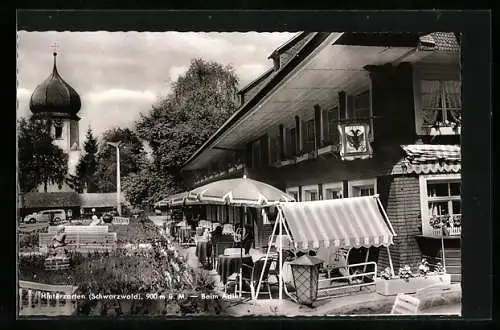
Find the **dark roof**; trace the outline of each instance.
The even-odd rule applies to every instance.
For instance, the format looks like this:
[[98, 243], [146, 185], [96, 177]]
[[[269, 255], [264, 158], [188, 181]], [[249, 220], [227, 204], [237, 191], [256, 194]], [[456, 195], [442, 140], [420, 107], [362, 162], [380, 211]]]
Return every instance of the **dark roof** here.
[[81, 107], [81, 102], [80, 97], [76, 91], [66, 82], [62, 78], [57, 71], [56, 62], [56, 53], [54, 53], [54, 61], [53, 70], [50, 76], [43, 82], [35, 88], [30, 100], [30, 109], [34, 114], [45, 113], [56, 113], [62, 115], [60, 116], [68, 115], [72, 117], [76, 116]]
[[324, 32], [319, 32], [314, 35], [299, 51], [293, 58], [271, 76], [269, 80], [260, 90], [241, 107], [193, 154], [189, 158], [182, 166], [185, 167], [207, 148], [212, 143], [231, 126], [233, 125], [248, 112], [267, 94], [310, 54], [323, 42], [327, 39], [330, 33]]
[[252, 81], [248, 84], [238, 91], [238, 94], [244, 93], [245, 92], [261, 82], [265, 79], [269, 77], [274, 70], [272, 67], [265, 72], [259, 76], [259, 77]]
[[301, 32], [299, 33], [298, 33], [293, 37], [282, 45], [273, 51], [268, 57], [269, 60], [277, 55], [282, 53], [286, 51], [292, 47], [309, 34], [308, 32]]
[[29, 192], [30, 193], [25, 193], [21, 199], [23, 209], [24, 208], [51, 208], [72, 207], [76, 207], [80, 206], [80, 202], [79, 195], [74, 192]]
[[451, 32], [434, 32], [420, 37], [420, 43], [418, 48], [421, 50], [430, 50], [443, 52], [447, 52], [458, 53], [460, 50], [460, 46], [455, 33]]
[[[75, 192], [30, 192], [24, 194], [20, 199], [23, 208], [52, 208], [75, 207], [87, 208], [96, 207], [116, 207], [116, 193], [87, 193], [79, 194]], [[121, 199], [125, 204], [125, 199], [123, 195], [121, 195]]]
[[[115, 207], [117, 204], [116, 193], [84, 193], [79, 195], [80, 199], [81, 206], [82, 208], [101, 207]], [[125, 202], [124, 196], [122, 193], [121, 198], [122, 202]]]

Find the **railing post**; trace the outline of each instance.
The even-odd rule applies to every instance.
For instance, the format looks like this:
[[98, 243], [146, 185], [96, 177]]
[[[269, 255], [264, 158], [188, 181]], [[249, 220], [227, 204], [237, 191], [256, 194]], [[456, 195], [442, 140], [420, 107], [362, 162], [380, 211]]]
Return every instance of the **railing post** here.
[[22, 309], [23, 303], [22, 297], [23, 295], [23, 288], [20, 287], [19, 290], [19, 310]]
[[32, 302], [32, 293], [33, 293], [31, 289], [28, 289], [28, 306], [30, 306], [31, 308]]

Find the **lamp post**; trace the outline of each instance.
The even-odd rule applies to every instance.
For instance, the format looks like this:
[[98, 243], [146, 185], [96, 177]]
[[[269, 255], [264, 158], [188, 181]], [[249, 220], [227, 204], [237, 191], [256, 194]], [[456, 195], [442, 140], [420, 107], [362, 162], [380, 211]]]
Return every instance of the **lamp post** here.
[[107, 142], [107, 144], [116, 148], [116, 152], [117, 170], [117, 211], [119, 216], [121, 216], [121, 200], [120, 196], [121, 190], [120, 169], [120, 155], [119, 148], [121, 144], [120, 140], [117, 142]]

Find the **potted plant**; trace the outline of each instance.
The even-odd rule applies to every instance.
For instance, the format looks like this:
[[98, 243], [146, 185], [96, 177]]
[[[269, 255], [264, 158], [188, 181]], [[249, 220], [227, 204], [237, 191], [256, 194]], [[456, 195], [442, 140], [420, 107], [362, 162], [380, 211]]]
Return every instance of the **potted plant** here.
[[389, 295], [396, 295], [399, 293], [415, 293], [417, 290], [430, 285], [440, 283], [447, 284], [451, 284], [451, 276], [443, 271], [443, 267], [438, 263], [431, 272], [430, 270], [430, 266], [427, 260], [424, 258], [416, 267], [418, 271], [414, 273], [409, 265], [405, 265], [401, 268], [399, 270], [398, 274], [394, 276], [389, 268], [384, 269], [379, 275], [375, 282], [377, 293], [388, 296]]
[[449, 215], [442, 215], [440, 216], [434, 215], [430, 217], [429, 222], [432, 228], [437, 229], [441, 229], [444, 236], [449, 236], [449, 229], [451, 226], [451, 220]]

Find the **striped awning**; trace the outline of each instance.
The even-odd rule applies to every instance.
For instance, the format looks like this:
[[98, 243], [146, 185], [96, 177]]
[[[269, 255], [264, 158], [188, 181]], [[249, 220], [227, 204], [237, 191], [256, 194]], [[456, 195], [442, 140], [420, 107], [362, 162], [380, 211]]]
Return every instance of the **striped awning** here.
[[334, 246], [339, 247], [355, 247], [386, 246], [393, 244], [394, 230], [382, 207], [377, 195], [372, 196], [329, 200], [289, 203], [282, 203], [281, 207], [296, 248], [305, 249]]
[[459, 145], [441, 145], [419, 144], [413, 145], [405, 145], [401, 146], [405, 152], [408, 160], [412, 163], [424, 163], [438, 161], [456, 162], [460, 162], [461, 158], [461, 149]]
[[401, 146], [405, 153], [405, 163], [408, 173], [424, 174], [433, 173], [456, 173], [461, 171], [461, 149], [459, 145], [441, 145], [419, 144], [414, 145], [405, 145]]

